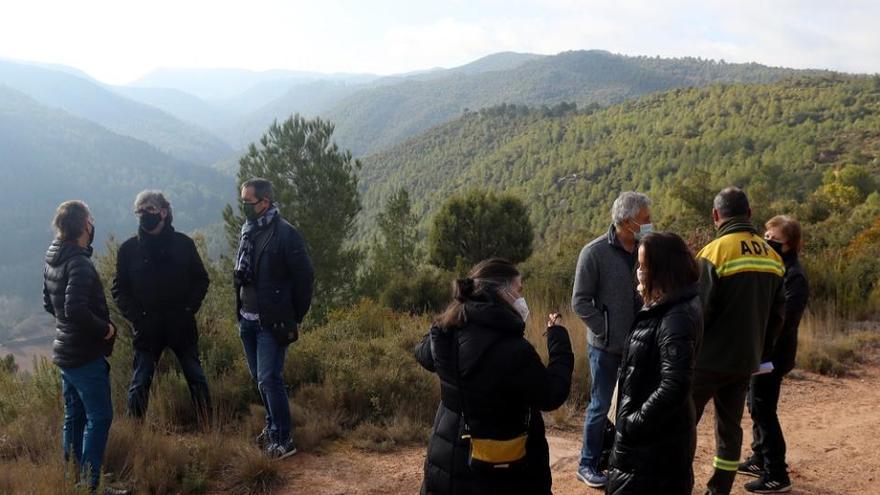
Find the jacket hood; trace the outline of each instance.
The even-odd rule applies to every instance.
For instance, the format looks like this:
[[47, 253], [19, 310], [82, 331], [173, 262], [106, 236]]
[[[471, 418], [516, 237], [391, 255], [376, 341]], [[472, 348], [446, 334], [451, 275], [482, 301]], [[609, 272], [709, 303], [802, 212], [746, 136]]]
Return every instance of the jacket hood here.
[[90, 258], [94, 250], [90, 247], [84, 248], [76, 244], [69, 242], [56, 239], [50, 245], [45, 256], [45, 262], [50, 266], [59, 266], [71, 258], [78, 255], [83, 255]]

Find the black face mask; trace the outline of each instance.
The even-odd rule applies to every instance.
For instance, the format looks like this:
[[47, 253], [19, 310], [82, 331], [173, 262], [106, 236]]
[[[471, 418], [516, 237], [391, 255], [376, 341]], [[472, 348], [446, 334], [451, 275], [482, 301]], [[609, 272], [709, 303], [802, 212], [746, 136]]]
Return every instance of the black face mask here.
[[141, 214], [140, 219], [140, 225], [143, 230], [147, 232], [153, 231], [159, 224], [162, 220], [160, 213], [148, 213], [146, 212]]
[[95, 238], [95, 229], [94, 225], [90, 226], [92, 227], [90, 232], [89, 234], [89, 238], [88, 247], [91, 247]]
[[783, 254], [783, 245], [781, 242], [774, 240], [766, 240], [766, 241], [774, 251], [776, 251], [781, 257]]

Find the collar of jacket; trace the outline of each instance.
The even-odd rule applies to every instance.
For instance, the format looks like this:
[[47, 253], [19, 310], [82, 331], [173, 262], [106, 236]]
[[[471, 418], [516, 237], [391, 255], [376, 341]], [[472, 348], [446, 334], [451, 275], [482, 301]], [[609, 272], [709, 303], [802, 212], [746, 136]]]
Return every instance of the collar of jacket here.
[[620, 250], [624, 253], [631, 256], [638, 252], [639, 242], [634, 240], [634, 247], [633, 252], [627, 251], [621, 243], [617, 235], [616, 226], [612, 223], [607, 233], [607, 242], [612, 246]]
[[681, 288], [674, 293], [664, 297], [660, 300], [648, 306], [643, 307], [640, 311], [639, 317], [649, 317], [664, 312], [667, 308], [680, 302], [690, 300], [698, 295], [698, 285], [694, 283]]
[[793, 265], [798, 261], [799, 257], [797, 251], [792, 250], [788, 252], [781, 255], [784, 264], [787, 268]]
[[758, 234], [757, 230], [748, 217], [735, 217], [726, 221], [718, 228], [717, 237], [721, 237], [729, 234], [741, 232], [750, 232], [757, 235]]
[[170, 234], [175, 231], [172, 225], [168, 222], [159, 233], [155, 234], [151, 234], [144, 231], [140, 226], [138, 229], [137, 235], [139, 242], [144, 243], [161, 242], [169, 238]]

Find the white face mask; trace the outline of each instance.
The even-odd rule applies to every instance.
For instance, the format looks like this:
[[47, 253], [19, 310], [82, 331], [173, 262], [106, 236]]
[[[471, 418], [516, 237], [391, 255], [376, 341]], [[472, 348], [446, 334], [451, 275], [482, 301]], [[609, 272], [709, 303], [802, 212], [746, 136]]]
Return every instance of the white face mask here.
[[514, 301], [513, 306], [515, 310], [519, 313], [523, 321], [527, 321], [530, 312], [527, 304], [525, 298], [520, 297]]
[[637, 241], [639, 241], [645, 236], [653, 231], [653, 226], [650, 222], [646, 224], [639, 224], [639, 231], [633, 231], [634, 236]]

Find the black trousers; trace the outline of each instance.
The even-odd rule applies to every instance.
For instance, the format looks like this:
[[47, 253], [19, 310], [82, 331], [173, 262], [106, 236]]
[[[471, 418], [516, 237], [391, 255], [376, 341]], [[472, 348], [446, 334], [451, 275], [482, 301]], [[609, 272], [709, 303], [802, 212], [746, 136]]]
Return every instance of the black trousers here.
[[693, 397], [696, 410], [697, 423], [699, 423], [707, 403], [712, 399], [715, 410], [715, 429], [716, 453], [713, 464], [715, 470], [707, 485], [707, 493], [714, 495], [719, 494], [729, 494], [732, 488], [740, 458], [743, 434], [741, 424], [750, 381], [750, 375], [730, 375], [696, 370]]
[[784, 375], [775, 371], [770, 373], [751, 377], [748, 398], [748, 404], [753, 424], [753, 440], [752, 445], [753, 459], [763, 464], [765, 470], [771, 477], [782, 477], [787, 476], [787, 465], [785, 461], [786, 451], [786, 445], [777, 413], [777, 409], [781, 386]]

